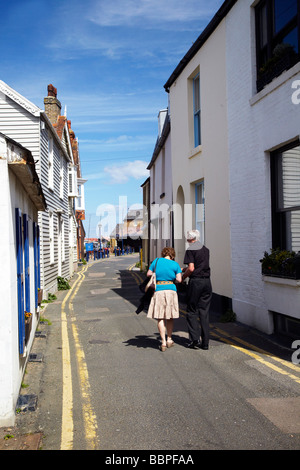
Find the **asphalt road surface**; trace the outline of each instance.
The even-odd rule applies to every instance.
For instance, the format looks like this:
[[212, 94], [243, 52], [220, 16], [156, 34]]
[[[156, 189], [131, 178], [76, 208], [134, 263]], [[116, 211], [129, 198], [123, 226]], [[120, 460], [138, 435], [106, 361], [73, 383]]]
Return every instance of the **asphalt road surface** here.
[[140, 296], [138, 284], [143, 278], [141, 273], [133, 268], [139, 255], [125, 255], [92, 262], [82, 268], [74, 277], [69, 291], [58, 292], [57, 301], [47, 305], [43, 315], [51, 324], [41, 322], [40, 329], [46, 335], [35, 339], [33, 352], [42, 353], [43, 361], [38, 363], [30, 362], [25, 380], [30, 386], [21, 393], [39, 395], [36, 411], [20, 413], [17, 419], [17, 426], [20, 432], [42, 433], [42, 450], [65, 450], [149, 451], [246, 450], [298, 450], [300, 442], [300, 376], [299, 365], [291, 363], [291, 350], [272, 343], [263, 335], [237, 323], [221, 324], [217, 315], [211, 315], [211, 338], [209, 351], [187, 349], [188, 335], [186, 326], [184, 298], [181, 304], [181, 316], [175, 323], [173, 338], [176, 344], [165, 352], [160, 351], [156, 321], [147, 318], [145, 312], [135, 313]]

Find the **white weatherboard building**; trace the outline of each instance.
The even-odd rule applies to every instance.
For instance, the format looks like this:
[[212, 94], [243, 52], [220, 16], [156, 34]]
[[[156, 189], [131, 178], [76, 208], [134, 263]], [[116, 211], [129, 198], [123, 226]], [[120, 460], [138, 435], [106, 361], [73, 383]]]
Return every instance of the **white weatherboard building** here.
[[77, 188], [75, 179], [76, 173], [76, 168], [72, 159], [72, 150], [68, 137], [67, 123], [63, 129], [61, 137], [59, 137], [47, 114], [2, 81], [0, 81], [0, 131], [19, 142], [31, 151], [34, 159], [47, 204], [47, 211], [39, 214], [41, 269], [41, 287], [43, 291], [44, 298], [48, 298], [48, 293], [54, 293], [57, 289], [57, 277], [70, 278], [74, 271], [74, 261], [73, 256], [77, 256], [76, 241], [76, 224], [74, 208], [71, 202], [77, 194]]
[[[165, 88], [169, 95], [170, 108], [173, 187], [173, 201], [182, 207], [182, 213], [174, 216], [174, 238], [175, 248], [181, 264], [186, 246], [183, 236], [189, 228], [199, 228], [203, 242], [210, 249], [213, 292], [219, 311], [232, 307], [238, 320], [271, 334], [276, 328], [295, 335], [300, 331], [299, 280], [274, 279], [262, 276], [260, 260], [272, 247], [300, 251], [300, 146], [299, 142], [300, 124], [300, 105], [292, 97], [300, 77], [300, 23], [299, 1], [292, 0], [287, 3], [268, 0], [226, 0], [166, 82]], [[270, 290], [274, 284], [278, 301]]]
[[[1, 259], [2, 264], [0, 288], [0, 426], [13, 425], [15, 418], [15, 409], [22, 380], [39, 317], [38, 298], [38, 290], [40, 283], [38, 213], [46, 210], [46, 203], [37, 173], [32, 154], [17, 142], [0, 133], [0, 217], [1, 229], [0, 233]], [[27, 321], [25, 311], [31, 313]]]
[[75, 203], [78, 192], [78, 185], [82, 186], [85, 180], [77, 180], [78, 164], [79, 159], [77, 142], [71, 139], [69, 126], [66, 117], [60, 117], [55, 127], [46, 113], [0, 80], [0, 146], [1, 236], [2, 260], [5, 267], [2, 273], [1, 285], [0, 330], [0, 425], [14, 425], [16, 404], [23, 376], [39, 318], [38, 298], [42, 292], [46, 300], [49, 293], [57, 292], [58, 276], [69, 279], [77, 267], [77, 222], [75, 214], [76, 209], [84, 213], [83, 198], [80, 206]]

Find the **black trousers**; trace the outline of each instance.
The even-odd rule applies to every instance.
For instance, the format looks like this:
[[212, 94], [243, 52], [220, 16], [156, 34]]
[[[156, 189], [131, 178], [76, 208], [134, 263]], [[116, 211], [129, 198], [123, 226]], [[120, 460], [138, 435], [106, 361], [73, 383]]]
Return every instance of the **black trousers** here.
[[198, 341], [202, 337], [202, 345], [207, 346], [209, 341], [209, 312], [212, 295], [212, 288], [210, 278], [190, 278], [187, 290], [187, 322], [189, 334], [192, 341]]

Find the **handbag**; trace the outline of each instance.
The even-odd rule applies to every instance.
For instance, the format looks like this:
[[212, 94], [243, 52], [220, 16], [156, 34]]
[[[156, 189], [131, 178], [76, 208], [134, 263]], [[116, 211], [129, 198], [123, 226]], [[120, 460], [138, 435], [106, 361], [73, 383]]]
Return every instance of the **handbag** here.
[[153, 295], [155, 291], [156, 287], [156, 273], [155, 273], [158, 260], [158, 257], [155, 264], [154, 270], [145, 288], [145, 292], [151, 292], [151, 295]]
[[144, 294], [145, 294], [145, 289], [149, 281], [149, 280], [147, 277], [139, 286], [140, 291]]

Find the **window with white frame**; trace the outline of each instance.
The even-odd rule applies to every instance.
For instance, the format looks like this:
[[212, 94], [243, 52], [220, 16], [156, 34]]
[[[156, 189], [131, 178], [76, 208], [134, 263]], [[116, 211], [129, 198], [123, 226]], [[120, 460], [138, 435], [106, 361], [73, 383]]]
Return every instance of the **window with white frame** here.
[[162, 157], [161, 164], [162, 162], [161, 177], [161, 194], [162, 196], [165, 192], [165, 147], [163, 147], [162, 150]]
[[61, 222], [61, 258], [62, 262], [65, 262], [65, 227], [64, 220], [62, 217]]
[[155, 201], [156, 184], [156, 177], [155, 164], [153, 164], [152, 169], [150, 181], [152, 182], [152, 203], [156, 202]]
[[204, 181], [195, 184], [195, 221], [196, 229], [199, 230], [200, 234], [200, 240], [204, 245], [205, 239], [205, 209], [204, 205], [205, 201], [204, 196]]
[[79, 210], [84, 211], [85, 209], [85, 202], [84, 187], [84, 183], [87, 181], [80, 178], [77, 178], [77, 196], [75, 200], [75, 210]]
[[60, 198], [63, 199], [64, 197], [64, 164], [63, 157], [64, 156], [60, 155]]
[[193, 82], [193, 105], [194, 127], [194, 146], [196, 147], [200, 145], [201, 145], [201, 110], [200, 89], [200, 75], [198, 74], [194, 77]]
[[76, 166], [69, 164], [68, 173], [69, 171], [69, 197], [76, 197], [77, 195], [77, 170]]
[[51, 212], [49, 212], [49, 240], [50, 258], [50, 264], [53, 264], [54, 262], [54, 222], [53, 213]]
[[53, 145], [53, 141], [52, 137], [49, 137], [48, 144], [48, 185], [49, 189], [54, 189], [54, 156]]
[[77, 197], [77, 208], [80, 209], [83, 207], [83, 203], [82, 198], [83, 194], [82, 193], [83, 189], [82, 184], [78, 184], [77, 189], [78, 194]]

